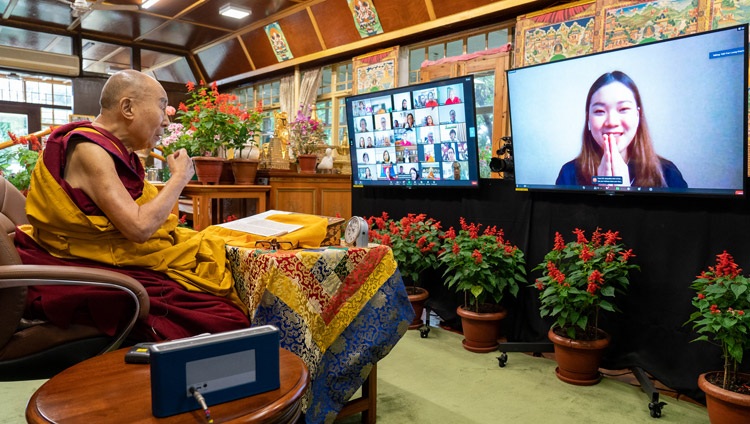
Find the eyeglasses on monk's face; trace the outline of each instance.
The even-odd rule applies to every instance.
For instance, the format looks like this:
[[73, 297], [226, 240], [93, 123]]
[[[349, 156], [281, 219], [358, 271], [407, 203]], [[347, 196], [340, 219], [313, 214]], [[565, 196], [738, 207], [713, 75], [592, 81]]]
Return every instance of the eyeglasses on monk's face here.
[[266, 250], [292, 250], [297, 248], [297, 244], [289, 241], [280, 241], [274, 238], [267, 240], [260, 240], [256, 241], [255, 246], [256, 248]]

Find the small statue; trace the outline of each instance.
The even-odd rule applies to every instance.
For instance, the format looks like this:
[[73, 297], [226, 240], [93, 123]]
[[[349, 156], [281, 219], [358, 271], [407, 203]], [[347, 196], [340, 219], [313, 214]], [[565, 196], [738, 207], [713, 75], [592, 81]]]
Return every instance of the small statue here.
[[288, 154], [289, 138], [289, 132], [288, 117], [287, 112], [274, 112], [275, 124], [274, 137], [280, 139], [282, 143], [282, 153], [284, 158], [289, 158]]
[[325, 156], [321, 160], [317, 167], [320, 170], [324, 173], [330, 173], [333, 168], [333, 151], [330, 147], [325, 150]]

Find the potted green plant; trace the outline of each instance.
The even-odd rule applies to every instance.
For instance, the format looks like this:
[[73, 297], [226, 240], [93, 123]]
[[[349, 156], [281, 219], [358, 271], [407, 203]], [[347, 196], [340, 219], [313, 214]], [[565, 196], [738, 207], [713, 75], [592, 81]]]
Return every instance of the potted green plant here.
[[415, 312], [415, 317], [408, 329], [414, 329], [422, 327], [422, 314], [425, 302], [429, 296], [429, 292], [422, 286], [421, 277], [426, 271], [437, 269], [439, 264], [438, 257], [441, 246], [443, 234], [440, 222], [428, 217], [424, 214], [408, 214], [400, 219], [391, 219], [388, 213], [384, 212], [379, 216], [372, 216], [367, 219], [369, 226], [371, 240], [391, 247], [400, 272], [405, 281], [407, 292]]
[[[176, 120], [184, 127], [174, 148], [185, 148], [195, 163], [198, 180], [205, 183], [218, 183], [221, 175], [221, 169], [226, 158], [226, 150], [234, 138], [239, 136], [239, 132], [247, 133], [254, 130], [251, 125], [244, 129], [240, 123], [248, 119], [251, 114], [237, 102], [237, 97], [231, 94], [219, 93], [216, 81], [207, 86], [202, 80], [197, 87], [192, 81], [186, 84], [189, 96], [187, 100], [179, 104], [176, 114]], [[243, 144], [248, 138], [242, 139]]]
[[227, 145], [233, 149], [233, 158], [230, 160], [235, 183], [238, 184], [246, 184], [250, 185], [255, 184], [255, 178], [259, 162], [259, 151], [256, 138], [260, 135], [262, 120], [262, 108], [260, 105], [254, 109], [247, 110], [239, 114], [238, 119], [234, 120], [228, 131], [232, 131]]
[[543, 270], [543, 275], [532, 284], [539, 290], [540, 316], [553, 318], [554, 322], [547, 335], [555, 346], [555, 357], [558, 363], [557, 376], [563, 381], [578, 385], [590, 385], [598, 383], [602, 379], [598, 369], [604, 349], [609, 345], [610, 336], [599, 327], [599, 315], [601, 311], [617, 311], [613, 300], [617, 292], [624, 293], [629, 285], [629, 272], [640, 268], [629, 260], [635, 256], [631, 249], [626, 249], [617, 231], [602, 232], [598, 227], [587, 240], [584, 230], [575, 229], [576, 240], [566, 243], [560, 233], [555, 233], [553, 249], [545, 255], [544, 261], [532, 270]]
[[698, 276], [690, 287], [697, 292], [691, 303], [696, 309], [685, 324], [691, 323], [694, 330], [700, 335], [694, 341], [705, 341], [718, 345], [721, 349], [724, 362], [722, 371], [708, 372], [699, 375], [698, 386], [705, 392], [708, 412], [711, 424], [745, 422], [750, 415], [750, 375], [738, 371], [743, 358], [743, 353], [750, 348], [750, 280], [742, 275], [742, 271], [728, 252], [716, 255], [716, 263]]
[[489, 352], [497, 349], [500, 332], [499, 323], [507, 313], [500, 303], [508, 293], [516, 297], [520, 285], [526, 282], [525, 260], [523, 252], [505, 239], [503, 230], [494, 226], [482, 228], [482, 224], [469, 223], [462, 217], [460, 221], [461, 228], [457, 233], [452, 226], [446, 231], [443, 246], [443, 251], [439, 256], [440, 263], [444, 266], [444, 283], [450, 288], [464, 294], [464, 303], [456, 309], [461, 318], [464, 337], [463, 345], [466, 349], [475, 352]]
[[306, 173], [315, 173], [315, 167], [317, 160], [317, 153], [320, 147], [325, 144], [326, 136], [324, 126], [321, 121], [316, 118], [314, 112], [314, 108], [310, 105], [300, 105], [300, 106], [294, 118], [289, 124], [289, 138], [295, 155], [300, 166], [301, 172]]
[[42, 147], [40, 140], [34, 134], [27, 137], [19, 137], [9, 132], [12, 144], [8, 145], [8, 148], [0, 149], [0, 175], [3, 176], [22, 193], [26, 194], [30, 186], [31, 174], [41, 153]]

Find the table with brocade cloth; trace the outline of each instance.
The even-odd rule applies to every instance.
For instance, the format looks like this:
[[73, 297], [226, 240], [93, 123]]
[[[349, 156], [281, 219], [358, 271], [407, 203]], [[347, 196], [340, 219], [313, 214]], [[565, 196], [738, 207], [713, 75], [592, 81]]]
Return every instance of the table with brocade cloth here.
[[[281, 346], [302, 358], [308, 367], [310, 375], [310, 387], [303, 400], [303, 409], [307, 423], [332, 422], [350, 398], [364, 382], [377, 362], [386, 356], [406, 331], [414, 313], [391, 250], [388, 246], [375, 246], [366, 248], [329, 247], [325, 248], [271, 251], [227, 246], [227, 254], [240, 298], [248, 305], [253, 325], [271, 324], [279, 328]], [[374, 410], [370, 419], [374, 423]]]

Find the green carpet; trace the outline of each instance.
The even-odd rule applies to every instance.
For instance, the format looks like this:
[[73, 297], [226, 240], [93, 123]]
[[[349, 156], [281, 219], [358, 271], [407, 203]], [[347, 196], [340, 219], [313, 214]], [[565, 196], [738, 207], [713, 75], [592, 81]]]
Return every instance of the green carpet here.
[[[507, 423], [591, 423], [622, 424], [647, 423], [652, 424], [675, 423], [685, 424], [710, 422], [704, 407], [662, 395], [659, 400], [666, 402], [660, 419], [652, 418], [648, 410], [648, 398], [640, 388], [612, 378], [604, 378], [598, 385], [585, 387], [570, 385], [557, 379], [554, 372], [556, 365], [553, 360], [520, 353], [508, 353], [509, 359], [506, 367], [500, 369], [496, 358], [500, 353], [479, 354], [468, 352], [461, 346], [462, 336], [432, 326], [428, 338], [422, 339], [418, 331], [409, 331], [388, 356], [378, 363], [377, 423], [383, 424], [426, 423], [434, 424]], [[357, 423], [360, 417], [356, 414], [336, 423]]]
[[[497, 359], [498, 353], [477, 354], [466, 351], [461, 344], [462, 336], [432, 326], [428, 338], [422, 339], [418, 331], [410, 331], [378, 365], [378, 389], [377, 420], [378, 424], [397, 424], [546, 423], [664, 424], [669, 423], [692, 424], [709, 422], [705, 408], [664, 396], [660, 399], [667, 403], [659, 419], [650, 418], [647, 397], [641, 389], [615, 379], [605, 378], [598, 385], [586, 387], [573, 386], [559, 381], [554, 374], [555, 361], [519, 353], [510, 353], [506, 367], [500, 369]], [[24, 412], [28, 400], [43, 381], [0, 383], [0, 424], [14, 424], [26, 422]], [[359, 423], [359, 414], [337, 422], [341, 424]]]

